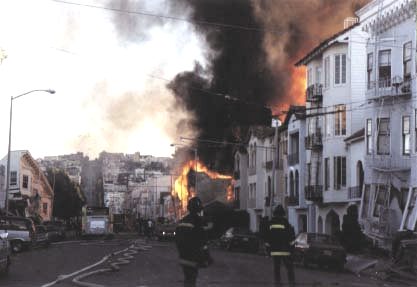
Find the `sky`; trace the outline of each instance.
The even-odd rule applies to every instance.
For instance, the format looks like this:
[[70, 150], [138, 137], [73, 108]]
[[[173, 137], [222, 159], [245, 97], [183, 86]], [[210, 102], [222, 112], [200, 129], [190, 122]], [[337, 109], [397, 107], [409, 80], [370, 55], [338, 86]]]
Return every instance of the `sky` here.
[[[149, 154], [156, 156], [169, 156], [174, 152], [170, 144], [178, 141], [180, 136], [193, 136], [193, 130], [181, 135], [175, 132], [179, 123], [194, 116], [176, 104], [174, 96], [166, 88], [166, 84], [179, 72], [193, 70], [195, 62], [205, 65], [205, 42], [187, 22], [156, 19], [152, 17], [64, 3], [51, 0], [1, 0], [0, 5], [0, 48], [7, 57], [0, 62], [0, 134], [0, 158], [7, 154], [10, 98], [35, 89], [53, 89], [57, 93], [33, 92], [13, 101], [12, 150], [27, 149], [36, 158], [52, 155], [75, 153], [79, 150], [94, 159], [100, 151]], [[127, 1], [123, 0], [71, 1], [76, 3], [134, 11], [138, 9], [155, 14], [165, 14], [169, 8], [166, 0]], [[187, 11], [182, 9], [180, 17], [187, 17]], [[124, 2], [130, 4], [121, 7]]]

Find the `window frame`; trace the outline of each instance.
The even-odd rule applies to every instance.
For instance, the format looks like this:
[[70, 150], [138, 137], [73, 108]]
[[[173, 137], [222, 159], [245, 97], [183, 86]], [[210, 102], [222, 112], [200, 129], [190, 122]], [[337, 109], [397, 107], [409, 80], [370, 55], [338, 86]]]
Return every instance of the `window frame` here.
[[372, 119], [370, 118], [371, 119], [366, 119], [366, 127], [365, 131], [366, 141], [366, 152], [369, 156], [370, 155], [373, 153], [373, 145], [372, 128]]
[[22, 176], [22, 188], [27, 189], [29, 188], [29, 176], [24, 174]]
[[334, 118], [334, 135], [337, 136], [345, 136], [346, 134], [347, 124], [346, 119], [346, 105], [342, 104], [340, 105], [336, 105], [334, 109], [335, 109]]
[[333, 176], [334, 182], [334, 189], [336, 190], [340, 190], [346, 188], [347, 178], [347, 167], [346, 156], [334, 156], [333, 165], [334, 163], [334, 169], [333, 167], [334, 172]]
[[[411, 117], [408, 115], [406, 115], [402, 117], [402, 155], [409, 156], [411, 153]], [[408, 131], [405, 130], [405, 119], [408, 119]], [[406, 141], [408, 141], [408, 148], [406, 151]]]
[[329, 88], [330, 86], [330, 56], [328, 56], [324, 58], [324, 86], [325, 88]]
[[373, 53], [371, 52], [367, 54], [367, 88], [368, 90], [372, 89], [374, 85], [373, 84], [373, 80], [372, 80], [374, 64]]
[[17, 171], [10, 171], [10, 177], [9, 186], [17, 186], [18, 184]]
[[[377, 154], [380, 155], [390, 155], [391, 153], [391, 148], [390, 125], [390, 118], [378, 118], [377, 121], [377, 132], [378, 130], [377, 137]], [[388, 151], [384, 153], [380, 151], [380, 137], [388, 137]], [[380, 130], [381, 120], [388, 121], [388, 126], [387, 133], [382, 133], [381, 135], [381, 128]]]
[[[340, 86], [346, 84], [347, 80], [347, 60], [346, 53], [341, 53], [339, 54], [335, 54], [334, 57], [334, 71], [333, 69], [334, 77], [334, 85], [336, 86]], [[339, 69], [337, 72], [337, 64], [339, 64]]]
[[[381, 88], [389, 88], [391, 87], [392, 69], [392, 63], [391, 59], [392, 53], [391, 49], [386, 49], [382, 50], [379, 50], [378, 57], [378, 83], [379, 81], [378, 87]], [[389, 67], [389, 77], [383, 77], [385, 78], [381, 80], [381, 69], [384, 67]], [[383, 65], [381, 64], [381, 60], [383, 52], [384, 53], [388, 53], [388, 63]]]
[[[412, 61], [412, 41], [409, 41], [403, 44], [403, 79], [405, 83], [405, 81], [409, 81], [411, 80], [412, 66], [411, 67]], [[406, 71], [407, 63], [409, 63], [409, 69], [410, 67], [409, 73], [406, 74]], [[407, 56], [406, 57], [407, 53], [406, 52], [408, 48], [410, 51], [409, 55]]]

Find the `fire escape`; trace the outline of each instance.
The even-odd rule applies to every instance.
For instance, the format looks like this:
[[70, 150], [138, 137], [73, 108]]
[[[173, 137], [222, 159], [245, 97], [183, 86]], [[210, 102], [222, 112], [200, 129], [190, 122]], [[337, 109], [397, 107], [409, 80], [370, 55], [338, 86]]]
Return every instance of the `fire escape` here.
[[[323, 187], [320, 183], [320, 171], [323, 145], [322, 140], [322, 133], [319, 121], [319, 116], [313, 116], [310, 117], [310, 125], [313, 121], [313, 127], [309, 131], [307, 136], [305, 139], [305, 146], [306, 150], [311, 150], [311, 156], [310, 165], [307, 169], [307, 183], [305, 187], [305, 199], [311, 201], [318, 203], [321, 203], [323, 199]], [[322, 102], [322, 84], [313, 84], [306, 89], [306, 101], [310, 103], [312, 108], [314, 108], [312, 113], [318, 113]]]

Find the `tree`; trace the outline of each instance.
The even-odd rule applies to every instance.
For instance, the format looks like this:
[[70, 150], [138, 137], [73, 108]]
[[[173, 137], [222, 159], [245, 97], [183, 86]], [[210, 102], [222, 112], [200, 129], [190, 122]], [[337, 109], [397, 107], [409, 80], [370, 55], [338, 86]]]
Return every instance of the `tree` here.
[[365, 239], [364, 235], [362, 231], [358, 222], [358, 211], [356, 205], [350, 205], [347, 210], [347, 214], [345, 214], [343, 218], [342, 231], [342, 236], [341, 241], [345, 248], [349, 252], [358, 252], [364, 247]]
[[47, 169], [47, 177], [50, 184], [54, 189], [53, 216], [61, 219], [68, 220], [72, 217], [81, 216], [81, 209], [84, 203], [84, 200], [80, 192], [79, 186], [73, 182], [65, 172], [61, 170], [51, 169]]

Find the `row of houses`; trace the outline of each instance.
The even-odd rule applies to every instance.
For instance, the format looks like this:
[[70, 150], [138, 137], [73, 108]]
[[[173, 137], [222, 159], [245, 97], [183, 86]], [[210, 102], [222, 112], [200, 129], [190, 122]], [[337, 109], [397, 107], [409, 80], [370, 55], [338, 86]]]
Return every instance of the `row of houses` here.
[[235, 151], [235, 194], [241, 209], [246, 209], [250, 215], [250, 228], [257, 232], [262, 216], [270, 216], [271, 206], [280, 203], [287, 207], [289, 220], [298, 232], [304, 231], [333, 234], [341, 229], [343, 217], [350, 205], [357, 206], [360, 223], [365, 233], [383, 246], [387, 246], [395, 232], [405, 228], [415, 230], [417, 215], [417, 145], [416, 44], [416, 1], [404, 0], [374, 0], [355, 13], [357, 18], [349, 20], [344, 29], [319, 44], [295, 64], [306, 68], [306, 106], [291, 106], [281, 126], [271, 127], [253, 127], [249, 132], [246, 148]]

